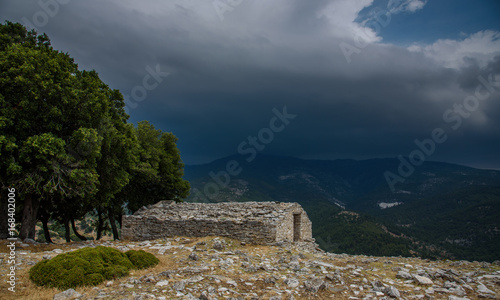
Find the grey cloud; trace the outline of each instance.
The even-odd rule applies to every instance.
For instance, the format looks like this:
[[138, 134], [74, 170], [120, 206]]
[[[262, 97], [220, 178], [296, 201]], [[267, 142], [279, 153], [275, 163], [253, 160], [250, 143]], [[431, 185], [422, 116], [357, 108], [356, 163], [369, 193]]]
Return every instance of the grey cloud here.
[[[352, 39], [333, 34], [331, 24], [324, 18], [318, 18], [316, 13], [332, 1], [305, 1], [294, 0], [260, 3], [245, 1], [226, 15], [221, 23], [209, 1], [171, 2], [161, 11], [161, 2], [151, 0], [141, 3], [110, 1], [70, 2], [40, 30], [48, 33], [55, 47], [71, 54], [82, 67], [96, 69], [110, 86], [130, 95], [133, 86], [140, 85], [147, 72], [145, 66], [158, 66], [171, 74], [155, 89], [148, 92], [146, 99], [130, 111], [131, 121], [149, 120], [159, 128], [177, 135], [184, 160], [188, 163], [204, 161], [235, 153], [239, 144], [269, 124], [273, 108], [281, 109], [285, 105], [297, 118], [266, 147], [266, 153], [314, 158], [362, 158], [407, 155], [414, 147], [414, 138], [428, 138], [433, 128], [445, 126], [442, 116], [446, 110], [462, 100], [476, 88], [478, 75], [499, 72], [499, 58], [483, 68], [472, 59], [468, 65], [460, 69], [450, 69], [439, 65], [421, 53], [386, 44], [371, 44], [353, 56], [349, 65], [338, 45], [343, 41], [352, 43]], [[449, 131], [450, 139], [433, 155], [432, 160], [445, 160], [500, 168], [499, 120], [500, 114], [498, 91], [477, 110], [487, 117], [488, 123], [482, 125], [466, 119], [459, 131]], [[3, 5], [0, 18], [17, 21], [36, 12], [36, 6], [13, 1]], [[257, 5], [266, 5], [265, 11]]]

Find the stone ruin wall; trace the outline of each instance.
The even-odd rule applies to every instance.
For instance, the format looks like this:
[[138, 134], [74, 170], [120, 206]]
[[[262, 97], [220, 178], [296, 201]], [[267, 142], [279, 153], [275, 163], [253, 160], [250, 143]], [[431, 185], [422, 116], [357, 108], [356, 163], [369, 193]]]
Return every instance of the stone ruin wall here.
[[300, 235], [300, 241], [312, 241], [312, 223], [309, 219], [307, 214], [298, 203], [293, 203], [294, 205], [290, 207], [289, 212], [283, 218], [282, 222], [279, 222], [277, 226], [277, 232], [276, 241], [295, 241], [294, 236], [294, 230], [295, 232], [294, 223], [294, 219], [297, 214], [300, 219], [300, 229], [299, 227]]
[[173, 203], [169, 201], [162, 201], [156, 204], [140, 210], [133, 215], [123, 217], [122, 226], [122, 238], [128, 240], [150, 240], [176, 236], [198, 237], [209, 236], [219, 236], [233, 238], [253, 244], [269, 244], [279, 241], [294, 241], [294, 214], [300, 216], [300, 241], [312, 241], [311, 223], [306, 213], [298, 203], [254, 202], [246, 202], [206, 203]]

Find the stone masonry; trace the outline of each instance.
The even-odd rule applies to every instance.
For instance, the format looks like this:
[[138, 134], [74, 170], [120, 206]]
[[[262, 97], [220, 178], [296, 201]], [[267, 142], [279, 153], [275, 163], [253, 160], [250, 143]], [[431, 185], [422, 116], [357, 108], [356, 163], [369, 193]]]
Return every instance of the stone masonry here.
[[122, 217], [122, 238], [128, 240], [151, 240], [175, 236], [197, 237], [210, 236], [217, 236], [234, 238], [246, 242], [254, 244], [270, 244], [283, 241], [292, 242], [313, 242], [312, 235], [311, 222], [306, 213], [298, 203], [266, 202], [235, 202], [213, 203], [178, 203], [169, 200], [165, 200], [141, 209], [132, 215]]

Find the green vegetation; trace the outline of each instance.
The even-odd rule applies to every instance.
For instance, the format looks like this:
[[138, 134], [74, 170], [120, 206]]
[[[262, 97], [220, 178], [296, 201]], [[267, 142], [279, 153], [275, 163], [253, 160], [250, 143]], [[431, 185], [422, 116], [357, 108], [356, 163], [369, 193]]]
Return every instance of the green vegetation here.
[[143, 250], [130, 250], [124, 253], [126, 254], [126, 255], [135, 267], [137, 269], [145, 269], [155, 265], [159, 263], [159, 260], [155, 256], [150, 253], [146, 252]]
[[379, 220], [365, 214], [348, 211], [343, 210], [336, 206], [328, 203], [316, 203], [315, 205], [320, 209], [309, 210], [308, 214], [313, 223], [313, 235], [321, 248], [328, 252], [354, 254], [359, 254], [381, 256], [411, 256], [416, 255], [421, 256], [427, 256], [420, 250], [415, 247], [410, 239], [402, 237], [399, 232], [393, 228], [389, 230], [387, 224], [385, 225]]
[[[480, 170], [446, 163], [426, 162], [402, 183], [398, 184], [400, 190], [396, 193], [391, 192], [383, 175], [385, 171], [398, 169], [398, 159], [316, 161], [282, 157], [259, 155], [251, 164], [242, 163], [243, 171], [215, 195], [191, 194], [187, 201], [200, 202], [249, 201], [279, 201], [300, 203], [307, 212], [313, 224], [313, 236], [322, 249], [330, 252], [390, 256], [418, 256], [424, 258], [436, 258], [492, 261], [500, 259], [500, 183], [500, 171]], [[232, 156], [199, 166], [187, 166], [188, 179], [193, 187], [202, 192], [205, 185], [212, 180], [208, 175], [210, 171], [223, 170], [229, 160], [241, 160], [240, 156]], [[389, 203], [400, 202], [405, 204], [382, 210], [377, 203]], [[345, 204], [346, 210], [337, 206], [339, 200]]]
[[[177, 139], [172, 133], [159, 131], [147, 121], [139, 122], [136, 127], [128, 122], [123, 95], [118, 90], [112, 89], [102, 82], [96, 71], [80, 70], [68, 54], [54, 50], [47, 35], [38, 35], [34, 30], [29, 31], [20, 24], [7, 21], [0, 25], [0, 131], [0, 213], [7, 217], [7, 188], [12, 187], [16, 188], [16, 220], [22, 221], [19, 233], [20, 239], [35, 238], [35, 223], [41, 221], [46, 242], [51, 242], [48, 224], [50, 219], [64, 225], [65, 241], [71, 241], [71, 226], [75, 237], [85, 240], [77, 231], [75, 222], [91, 212], [96, 218], [97, 240], [101, 237], [108, 221], [115, 239], [119, 238], [119, 225], [121, 217], [125, 212], [133, 212], [139, 208], [166, 198], [180, 201], [189, 194], [189, 183], [183, 179], [183, 164], [176, 144]], [[5, 238], [7, 233], [7, 218], [0, 218], [0, 238]]]
[[97, 285], [106, 280], [122, 277], [128, 275], [130, 269], [141, 269], [150, 267], [158, 264], [159, 260], [153, 255], [142, 250], [138, 251], [130, 250], [125, 253], [110, 247], [99, 246], [94, 248], [85, 248], [59, 255], [49, 260], [45, 260], [38, 263], [29, 270], [29, 278], [36, 284], [40, 286], [51, 287], [55, 287], [61, 289], [75, 288], [81, 286], [92, 286]]
[[476, 186], [444, 194], [434, 197], [429, 197], [419, 201], [396, 207], [381, 214], [382, 218], [393, 220], [407, 236], [411, 236], [427, 244], [432, 245], [440, 250], [449, 258], [485, 261], [491, 262], [500, 258], [500, 234], [498, 229], [500, 217], [500, 187], [482, 186]]

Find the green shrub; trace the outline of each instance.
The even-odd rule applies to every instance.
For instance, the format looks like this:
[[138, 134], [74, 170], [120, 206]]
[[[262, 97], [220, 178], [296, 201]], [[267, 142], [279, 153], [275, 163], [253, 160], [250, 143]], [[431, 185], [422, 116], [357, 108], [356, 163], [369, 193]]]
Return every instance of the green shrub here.
[[[99, 246], [94, 248], [85, 248], [59, 255], [49, 260], [45, 260], [38, 263], [29, 270], [29, 277], [36, 285], [63, 289], [74, 288], [80, 286], [92, 286], [97, 285], [106, 280], [122, 277], [128, 275], [130, 269], [146, 268], [159, 262], [155, 256], [142, 250], [138, 251], [133, 250], [127, 251], [127, 255], [114, 248]], [[133, 256], [133, 261], [128, 258]]]
[[132, 263], [137, 269], [144, 269], [155, 265], [159, 263], [159, 259], [150, 253], [146, 252], [143, 250], [136, 251], [134, 250], [130, 250], [126, 252], [125, 253]]

